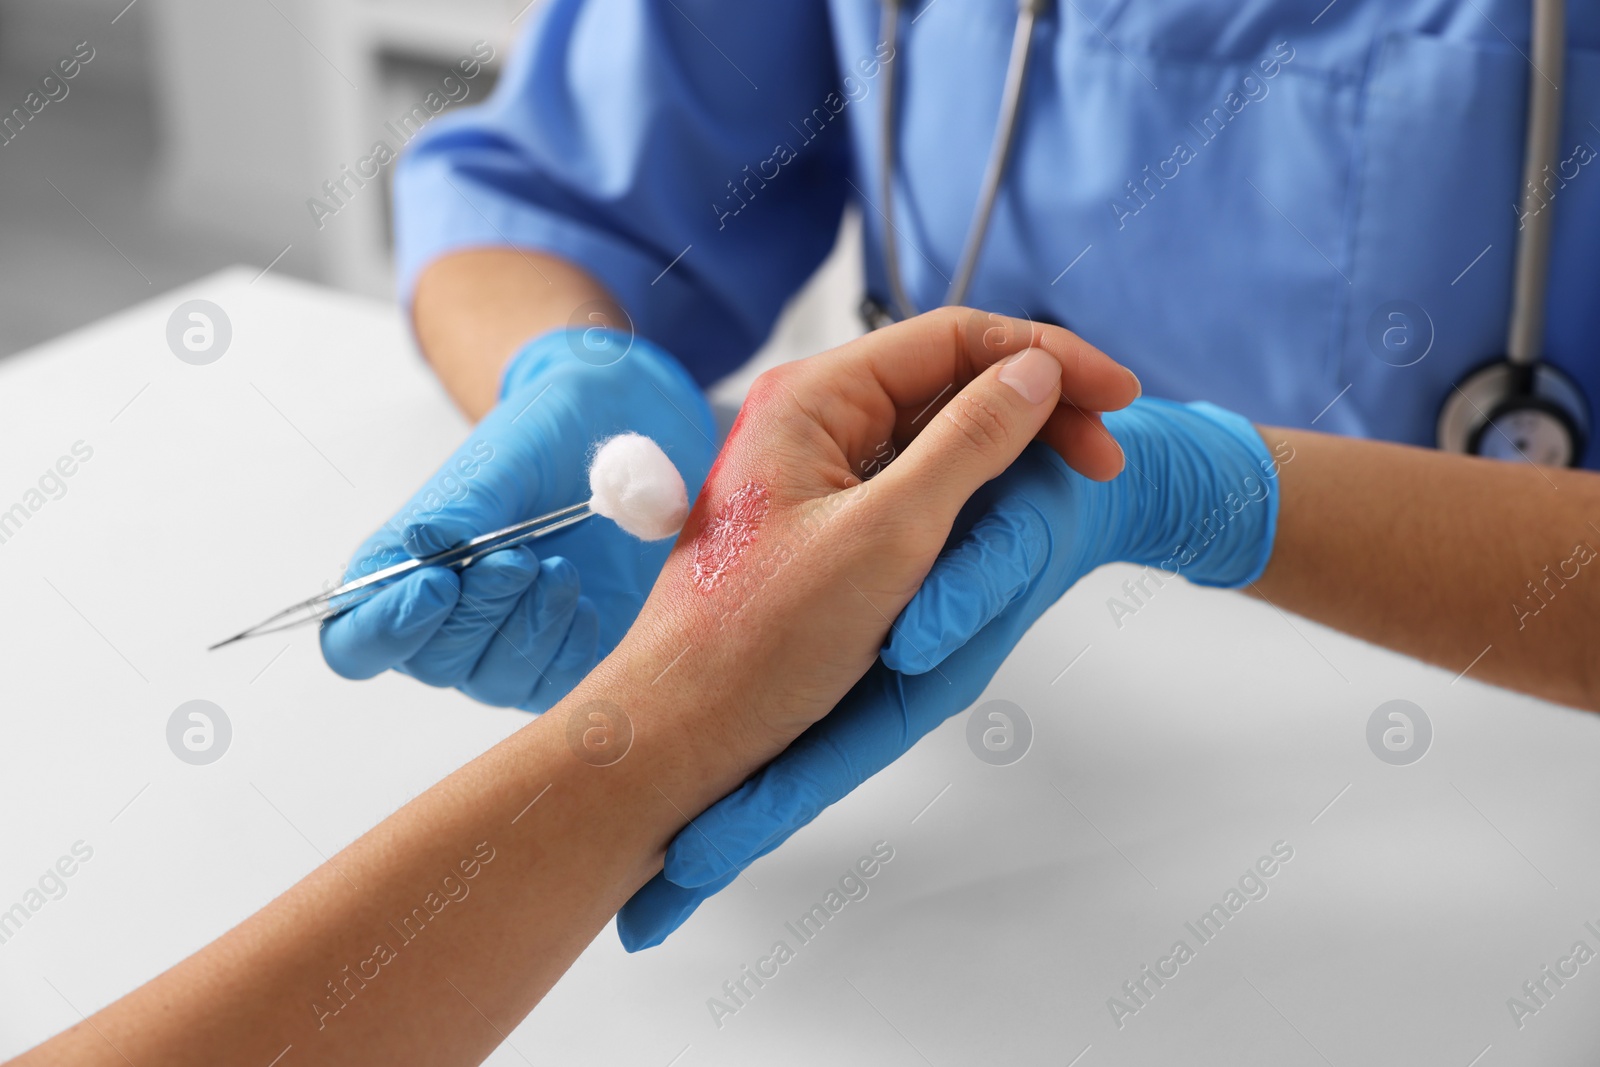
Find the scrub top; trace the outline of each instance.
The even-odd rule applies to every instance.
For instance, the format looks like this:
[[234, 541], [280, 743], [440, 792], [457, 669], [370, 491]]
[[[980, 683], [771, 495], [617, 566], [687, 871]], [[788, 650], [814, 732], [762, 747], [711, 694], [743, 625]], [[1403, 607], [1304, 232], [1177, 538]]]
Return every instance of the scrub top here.
[[[1440, 402], [1469, 368], [1502, 355], [1510, 308], [1529, 73], [1530, 0], [1071, 0], [1039, 22], [1016, 141], [967, 304], [1063, 324], [1134, 368], [1149, 395], [1210, 400], [1258, 421], [1431, 445]], [[894, 231], [907, 290], [919, 309], [941, 304], [970, 223], [995, 128], [1017, 0], [907, 0], [898, 41], [882, 40], [878, 0], [543, 0], [531, 14], [497, 87], [486, 103], [439, 118], [413, 144], [397, 170], [397, 248], [403, 297], [427, 262], [457, 249], [514, 244], [562, 255], [592, 272], [630, 312], [639, 331], [671, 351], [704, 384], [736, 368], [762, 343], [783, 305], [828, 253], [847, 203], [862, 211], [868, 290], [885, 299], [880, 106], [891, 56], [898, 76]], [[1545, 356], [1600, 398], [1600, 154], [1600, 4], [1569, 3], [1563, 127], [1543, 209], [1556, 213]], [[1600, 443], [1590, 443], [1584, 465], [1596, 467]]]

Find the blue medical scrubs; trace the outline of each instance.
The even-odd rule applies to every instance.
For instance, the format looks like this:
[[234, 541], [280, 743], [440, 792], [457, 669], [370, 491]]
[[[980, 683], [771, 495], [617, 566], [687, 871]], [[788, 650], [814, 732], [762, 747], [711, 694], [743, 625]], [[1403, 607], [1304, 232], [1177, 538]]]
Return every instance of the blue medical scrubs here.
[[[1014, 154], [967, 304], [1061, 322], [1137, 370], [1148, 394], [1213, 401], [1261, 421], [1431, 445], [1440, 401], [1468, 368], [1502, 354], [1509, 313], [1529, 70], [1529, 0], [1075, 0], [1040, 23]], [[864, 216], [868, 289], [885, 298], [879, 106], [891, 53], [901, 82], [894, 226], [907, 290], [921, 309], [941, 304], [971, 218], [995, 125], [1015, 16], [1015, 0], [934, 0], [908, 5], [899, 42], [881, 41], [877, 0], [548, 0], [535, 10], [493, 96], [483, 105], [440, 119], [411, 149], [397, 172], [397, 238], [403, 296], [427, 262], [454, 250], [512, 243], [563, 255], [595, 274], [630, 311], [639, 327], [707, 383], [740, 365], [765, 338], [781, 308], [828, 252], [847, 203]], [[1600, 77], [1600, 4], [1570, 3], [1559, 164], [1546, 189], [1555, 231], [1546, 356], [1600, 396]]]

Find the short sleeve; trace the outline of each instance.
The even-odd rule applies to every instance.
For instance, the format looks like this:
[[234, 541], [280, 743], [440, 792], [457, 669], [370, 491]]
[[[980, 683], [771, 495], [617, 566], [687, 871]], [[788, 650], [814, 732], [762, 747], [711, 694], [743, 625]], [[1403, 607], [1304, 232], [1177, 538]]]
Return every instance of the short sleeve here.
[[592, 273], [627, 309], [640, 333], [671, 351], [704, 384], [741, 364], [764, 341], [784, 304], [823, 259], [833, 244], [848, 187], [848, 135], [824, 122], [840, 103], [827, 4], [806, 0], [546, 0], [538, 5], [495, 90], [483, 104], [439, 118], [410, 145], [397, 168], [395, 225], [400, 295], [408, 304], [421, 269], [446, 253], [475, 247], [518, 246], [560, 255]]

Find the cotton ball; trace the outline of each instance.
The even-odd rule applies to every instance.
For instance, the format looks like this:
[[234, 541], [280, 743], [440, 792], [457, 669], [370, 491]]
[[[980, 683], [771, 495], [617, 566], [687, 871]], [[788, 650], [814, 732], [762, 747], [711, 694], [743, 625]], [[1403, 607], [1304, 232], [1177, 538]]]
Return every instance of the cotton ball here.
[[634, 433], [626, 433], [604, 441], [595, 452], [589, 471], [592, 511], [612, 520], [625, 531], [642, 540], [653, 541], [676, 536], [686, 520], [689, 507], [684, 479], [662, 449], [650, 438]]

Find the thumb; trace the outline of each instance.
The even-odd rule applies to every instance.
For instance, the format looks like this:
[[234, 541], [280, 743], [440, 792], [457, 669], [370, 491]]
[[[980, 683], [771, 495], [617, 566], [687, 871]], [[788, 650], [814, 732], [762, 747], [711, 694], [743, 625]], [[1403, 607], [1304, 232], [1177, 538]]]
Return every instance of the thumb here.
[[444, 551], [492, 529], [511, 524], [503, 521], [491, 526], [496, 521], [468, 513], [458, 513], [436, 514], [406, 526], [401, 534], [401, 545], [414, 558], [424, 558]]
[[872, 480], [879, 490], [898, 498], [903, 506], [948, 530], [963, 505], [981, 486], [1007, 469], [1045, 424], [1060, 399], [1062, 365], [1056, 357], [1042, 348], [1029, 348], [986, 369], [940, 409], [899, 458]]
[[587, 487], [584, 481], [591, 434], [560, 384], [547, 388], [536, 405], [518, 397], [492, 412], [392, 522], [400, 531], [399, 542], [410, 555], [420, 557], [439, 552], [479, 535], [584, 499]]
[[1045, 517], [1026, 500], [1001, 496], [955, 546], [941, 553], [926, 579], [899, 617], [880, 656], [885, 666], [903, 675], [918, 675], [936, 668], [1030, 589], [1049, 563], [1051, 539]]

